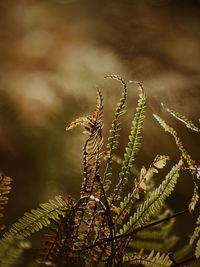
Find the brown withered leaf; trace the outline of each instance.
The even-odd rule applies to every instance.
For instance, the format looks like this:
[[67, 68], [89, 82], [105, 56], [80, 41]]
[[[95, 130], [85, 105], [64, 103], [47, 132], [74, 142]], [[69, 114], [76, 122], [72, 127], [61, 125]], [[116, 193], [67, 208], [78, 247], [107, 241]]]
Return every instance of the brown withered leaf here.
[[167, 160], [169, 160], [169, 156], [161, 155], [157, 155], [155, 159], [154, 158], [153, 166], [159, 169], [163, 168], [166, 164]]

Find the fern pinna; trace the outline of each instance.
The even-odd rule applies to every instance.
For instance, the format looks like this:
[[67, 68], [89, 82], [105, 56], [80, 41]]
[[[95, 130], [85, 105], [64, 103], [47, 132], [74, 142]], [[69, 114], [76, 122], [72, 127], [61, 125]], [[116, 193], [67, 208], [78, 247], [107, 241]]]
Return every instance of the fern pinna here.
[[[132, 125], [125, 150], [123, 159], [118, 160], [122, 168], [114, 181], [113, 162], [118, 158], [117, 151], [121, 129], [120, 120], [125, 110], [128, 90], [126, 82], [120, 77], [116, 75], [108, 75], [104, 77], [117, 80], [122, 84], [122, 95], [115, 110], [107, 145], [106, 151], [102, 151], [103, 147], [103, 98], [100, 88], [96, 92], [96, 107], [91, 115], [79, 118], [70, 123], [66, 128], [67, 131], [79, 126], [83, 126], [86, 138], [83, 148], [83, 180], [80, 191], [80, 198], [76, 200], [59, 196], [49, 202], [42, 204], [37, 209], [33, 209], [12, 225], [9, 231], [4, 233], [0, 241], [0, 267], [7, 267], [12, 266], [24, 251], [24, 240], [32, 234], [42, 229], [46, 231], [43, 235], [44, 245], [39, 249], [34, 257], [38, 265], [63, 266], [120, 266], [124, 265], [130, 266], [139, 264], [145, 266], [176, 266], [174, 258], [167, 254], [175, 245], [178, 239], [174, 234], [168, 237], [174, 222], [172, 213], [166, 206], [165, 200], [173, 191], [182, 170], [189, 169], [193, 176], [195, 188], [192, 200], [189, 206], [190, 212], [194, 209], [198, 199], [198, 185], [195, 177], [199, 178], [199, 167], [184, 148], [175, 130], [167, 125], [165, 121], [155, 114], [154, 116], [163, 127], [174, 136], [176, 143], [181, 151], [181, 156], [178, 162], [174, 165], [158, 187], [156, 187], [153, 178], [168, 162], [170, 157], [163, 155], [157, 155], [148, 168], [142, 166], [141, 170], [136, 173], [132, 173], [137, 154], [140, 148], [146, 109], [146, 96], [143, 84], [139, 82], [134, 82], [139, 88], [139, 97], [133, 118]], [[168, 109], [166, 110], [185, 123], [187, 127], [198, 132], [198, 128], [183, 116]], [[0, 189], [5, 194], [9, 193], [9, 184], [11, 180], [2, 178]], [[191, 240], [192, 243], [195, 238], [199, 236], [200, 230], [198, 218], [197, 227]], [[200, 241], [197, 241], [196, 256], [199, 256]], [[154, 252], [152, 245], [160, 252]], [[130, 185], [127, 192], [126, 184]], [[4, 197], [2, 205], [6, 204]], [[166, 236], [168, 240], [166, 250]]]

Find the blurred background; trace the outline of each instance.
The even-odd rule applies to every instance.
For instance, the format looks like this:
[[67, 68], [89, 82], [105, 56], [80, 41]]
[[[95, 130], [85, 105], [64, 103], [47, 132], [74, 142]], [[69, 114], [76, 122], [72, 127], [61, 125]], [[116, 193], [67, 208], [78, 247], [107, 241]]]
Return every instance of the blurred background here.
[[[139, 169], [144, 165], [148, 167], [157, 153], [168, 155], [173, 159], [161, 176], [157, 175], [155, 179], [157, 184], [163, 179], [169, 169], [178, 159], [180, 155], [172, 137], [164, 132], [151, 115], [155, 113], [166, 119], [178, 132], [183, 141], [185, 147], [195, 160], [199, 160], [199, 133], [192, 132], [163, 111], [160, 105], [161, 101], [168, 107], [186, 116], [198, 124], [200, 108], [200, 1], [194, 0], [125, 0], [121, 1], [117, 0], [33, 0], [5, 1], [1, 0], [0, 5], [0, 24], [1, 28], [0, 59], [0, 167], [3, 172], [14, 179], [9, 203], [5, 212], [8, 225], [12, 223], [26, 211], [57, 194], [70, 195], [78, 198], [82, 177], [82, 149], [84, 137], [80, 128], [70, 132], [64, 131], [66, 125], [77, 117], [91, 114], [95, 106], [95, 90], [97, 86], [102, 90], [104, 98], [105, 142], [109, 125], [113, 116], [112, 112], [121, 93], [121, 87], [118, 82], [104, 79], [105, 74], [118, 74], [126, 80], [139, 80], [144, 83], [148, 100], [148, 111], [146, 120], [142, 147], [136, 164]], [[183, 175], [169, 203], [170, 208], [177, 212], [187, 206], [193, 190], [190, 175]], [[129, 88], [129, 98], [127, 111], [122, 126], [122, 138], [118, 154], [123, 155], [123, 148], [126, 143], [138, 95], [137, 87], [131, 84]], [[184, 217], [189, 229], [193, 222], [189, 215]], [[187, 229], [180, 222], [179, 231], [187, 236]]]

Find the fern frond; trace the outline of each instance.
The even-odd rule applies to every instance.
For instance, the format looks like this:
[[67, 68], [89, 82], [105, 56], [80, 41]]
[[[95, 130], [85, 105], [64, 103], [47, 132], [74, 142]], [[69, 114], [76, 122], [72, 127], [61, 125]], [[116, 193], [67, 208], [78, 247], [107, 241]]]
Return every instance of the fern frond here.
[[200, 231], [200, 214], [197, 219], [196, 224], [197, 225], [195, 229], [193, 234], [192, 235], [190, 239], [190, 244], [192, 244], [199, 235]]
[[113, 198], [114, 200], [117, 195], [119, 195], [127, 182], [130, 174], [130, 170], [132, 167], [135, 160], [136, 155], [140, 147], [141, 133], [145, 116], [146, 98], [143, 86], [142, 84], [138, 82], [140, 93], [135, 115], [133, 120], [132, 122], [132, 126], [131, 131], [129, 137], [129, 141], [127, 146], [125, 149], [126, 151], [124, 155], [124, 160], [122, 165], [122, 169], [119, 175], [119, 181], [115, 189], [115, 194]]
[[96, 108], [92, 116], [89, 124], [86, 128], [88, 132], [88, 137], [86, 141], [83, 149], [84, 169], [84, 180], [82, 186], [82, 196], [89, 196], [92, 192], [94, 188], [95, 179], [96, 179], [100, 165], [100, 156], [101, 150], [103, 143], [102, 133], [103, 123], [102, 119], [103, 105], [103, 100], [101, 92], [98, 88], [97, 90], [97, 99]]
[[[24, 216], [11, 226], [10, 230], [4, 234], [3, 238], [0, 241], [0, 259], [6, 259], [7, 255], [11, 253], [12, 250], [17, 251], [20, 243], [18, 241], [23, 239], [29, 236], [35, 232], [45, 227], [50, 224], [50, 220], [52, 219], [56, 220], [59, 219], [59, 216], [64, 216], [65, 212], [67, 209], [67, 202], [63, 200], [60, 196], [56, 196], [54, 200], [49, 200], [49, 203], [40, 204], [40, 207], [36, 209], [32, 209], [30, 213], [25, 213]], [[11, 260], [15, 258], [15, 253], [9, 256]]]
[[119, 142], [118, 139], [120, 135], [121, 128], [120, 127], [120, 118], [124, 113], [125, 105], [127, 97], [128, 90], [125, 81], [120, 77], [116, 75], [108, 75], [104, 77], [106, 78], [110, 78], [115, 79], [121, 82], [123, 86], [122, 96], [117, 104], [117, 106], [114, 114], [114, 118], [111, 125], [110, 134], [108, 141], [107, 147], [108, 149], [108, 156], [106, 157], [107, 163], [105, 171], [103, 180], [105, 185], [103, 190], [107, 191], [109, 187], [108, 185], [111, 177], [112, 175], [112, 163], [114, 150], [116, 150], [118, 146]]
[[130, 262], [133, 264], [141, 264], [146, 267], [168, 267], [172, 266], [172, 262], [169, 258], [169, 256], [165, 254], [161, 254], [160, 252], [154, 252], [154, 250], [148, 255], [141, 255], [137, 254], [131, 257], [125, 257], [124, 260], [126, 262]]
[[163, 103], [161, 103], [161, 104], [166, 111], [168, 112], [177, 119], [186, 125], [186, 127], [194, 131], [199, 132], [200, 132], [200, 128], [197, 127], [191, 120], [187, 119], [187, 117], [178, 113], [179, 112], [175, 112], [175, 111], [170, 109], [166, 107], [165, 107]]
[[164, 129], [167, 133], [168, 132], [174, 137], [176, 144], [181, 152], [183, 157], [187, 162], [188, 166], [191, 168], [193, 168], [194, 164], [194, 162], [191, 158], [191, 157], [188, 153], [183, 146], [182, 142], [178, 136], [177, 132], [171, 127], [161, 118], [158, 115], [154, 114], [153, 115], [154, 117], [160, 124]]
[[[164, 130], [168, 132], [173, 136], [178, 147], [182, 154], [182, 156], [186, 161], [192, 174], [195, 173], [197, 178], [198, 178], [198, 170], [196, 167], [195, 161], [193, 160], [192, 159], [190, 155], [185, 149], [183, 146], [182, 142], [178, 136], [177, 132], [171, 127], [161, 118], [158, 115], [154, 114], [154, 117], [160, 124], [164, 129]], [[198, 201], [199, 197], [198, 190], [197, 182], [196, 184], [194, 177], [193, 179], [194, 184], [194, 188], [193, 195], [191, 201], [189, 205], [189, 209], [190, 211], [194, 210], [195, 206]]]
[[[1, 173], [0, 172], [0, 218], [3, 217], [3, 213], [2, 215], [1, 210], [5, 209], [4, 208], [4, 205], [6, 205], [8, 201], [8, 197], [5, 195], [8, 195], [10, 192], [10, 188], [11, 190], [10, 184], [12, 180], [12, 178], [6, 176]], [[0, 231], [4, 229], [5, 227], [5, 226], [0, 224]]]
[[123, 201], [120, 202], [120, 207], [118, 207], [117, 211], [118, 215], [114, 222], [117, 222], [118, 220], [118, 223], [122, 222], [121, 217], [125, 210], [127, 215], [128, 213], [135, 202], [135, 200], [139, 198], [139, 193], [144, 194], [146, 193], [146, 185], [150, 184], [150, 181], [154, 173], [158, 173], [158, 169], [159, 169], [163, 168], [166, 164], [167, 160], [169, 160], [169, 157], [164, 155], [157, 155], [154, 159], [154, 160], [151, 164], [148, 170], [143, 166], [140, 173], [140, 177], [138, 183], [135, 178], [135, 187], [133, 191], [126, 196], [124, 197]]
[[174, 189], [176, 183], [179, 176], [179, 171], [182, 166], [182, 160], [180, 160], [178, 164], [174, 166], [168, 174], [165, 179], [159, 187], [152, 192], [148, 199], [139, 206], [133, 216], [130, 216], [128, 223], [123, 225], [123, 229], [120, 229], [119, 234], [124, 234], [134, 229], [147, 223], [147, 218], [148, 218], [155, 215], [160, 211], [165, 200], [172, 192]]
[[32, 209], [29, 213], [27, 212], [25, 213], [23, 217], [19, 219], [16, 223], [13, 224], [8, 232], [4, 234], [3, 238], [0, 241], [0, 246], [7, 240], [12, 239], [12, 238], [21, 240], [29, 236], [35, 232], [38, 231], [43, 228], [50, 224], [50, 219], [55, 219], [53, 220], [59, 219], [59, 216], [64, 216], [65, 212], [67, 209], [67, 204], [60, 196], [56, 196], [54, 200], [49, 200], [49, 202], [48, 203], [40, 204], [40, 207], [36, 209]]
[[[130, 249], [131, 248], [135, 248], [139, 249], [142, 248], [145, 250], [151, 251], [153, 247], [156, 250], [164, 253], [170, 251], [176, 245], [179, 238], [178, 236], [174, 235], [171, 233], [173, 228], [175, 219], [174, 218], [166, 222], [154, 226], [149, 229], [137, 232], [136, 234], [129, 244]], [[162, 209], [159, 215], [155, 217], [156, 218], [152, 221], [156, 221], [165, 218], [171, 214], [173, 214], [168, 210], [164, 210]]]

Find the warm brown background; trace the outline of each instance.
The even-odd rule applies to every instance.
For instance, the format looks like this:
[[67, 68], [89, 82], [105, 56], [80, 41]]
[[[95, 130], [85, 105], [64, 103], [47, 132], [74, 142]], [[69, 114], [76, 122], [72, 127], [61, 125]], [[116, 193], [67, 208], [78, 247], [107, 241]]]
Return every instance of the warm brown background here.
[[[140, 80], [144, 82], [148, 99], [148, 111], [142, 149], [138, 156], [137, 167], [148, 166], [157, 153], [170, 155], [172, 159], [169, 168], [178, 159], [179, 154], [172, 137], [165, 133], [152, 117], [152, 113], [158, 113], [177, 129], [187, 149], [195, 159], [199, 159], [199, 135], [187, 129], [161, 109], [160, 102], [164, 102], [166, 106], [184, 114], [197, 123], [200, 115], [200, 1], [166, 0], [117, 1], [105, 0], [39, 0], [13, 0], [1, 1], [0, 6], [0, 110], [0, 167], [6, 174], [14, 178], [13, 188], [6, 214], [8, 223], [12, 223], [27, 210], [60, 193], [67, 195], [78, 196], [81, 179], [81, 149], [84, 139], [80, 128], [66, 134], [64, 130], [66, 124], [80, 115], [90, 114], [95, 104], [95, 86], [101, 87], [105, 101], [105, 129], [107, 130], [112, 117], [112, 111], [120, 94], [120, 85], [115, 81], [104, 80], [104, 74], [116, 73], [128, 80]], [[188, 204], [192, 190], [191, 177], [186, 175], [180, 181], [169, 205], [175, 211], [180, 210]], [[123, 146], [127, 141], [127, 136], [137, 97], [137, 88], [131, 84], [129, 92], [129, 107], [123, 126], [123, 136], [119, 153], [123, 156]], [[180, 223], [179, 227], [180, 233], [187, 235], [187, 226]], [[184, 220], [188, 226], [192, 223], [192, 219], [186, 216]], [[157, 177], [157, 184], [164, 177]]]

